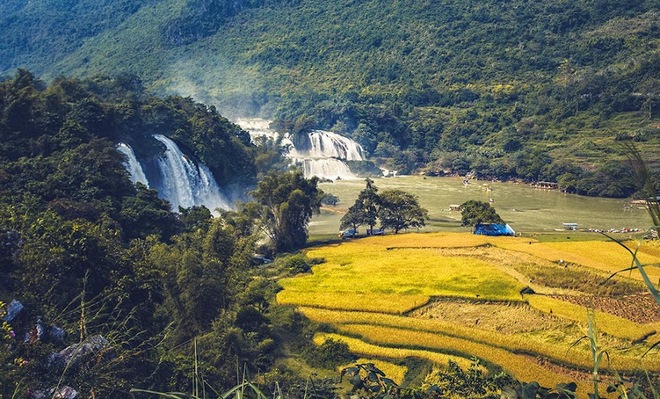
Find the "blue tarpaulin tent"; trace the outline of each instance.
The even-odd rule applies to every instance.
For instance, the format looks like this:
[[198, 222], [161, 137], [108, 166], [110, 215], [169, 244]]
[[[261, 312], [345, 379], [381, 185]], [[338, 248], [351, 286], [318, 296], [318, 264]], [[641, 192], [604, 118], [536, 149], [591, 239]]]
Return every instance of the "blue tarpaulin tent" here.
[[474, 234], [480, 235], [497, 236], [515, 236], [515, 231], [507, 224], [479, 224], [475, 227]]

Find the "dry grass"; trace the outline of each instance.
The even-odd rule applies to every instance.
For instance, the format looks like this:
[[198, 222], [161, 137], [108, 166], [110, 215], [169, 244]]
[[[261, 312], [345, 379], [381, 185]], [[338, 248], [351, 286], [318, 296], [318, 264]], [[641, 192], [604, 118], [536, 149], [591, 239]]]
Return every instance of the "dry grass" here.
[[524, 381], [530, 381], [534, 380], [546, 386], [553, 386], [566, 380], [566, 376], [545, 368], [537, 364], [530, 363], [526, 356], [518, 355], [511, 352], [465, 339], [438, 335], [431, 333], [388, 327], [357, 324], [347, 324], [340, 327], [340, 331], [353, 335], [358, 335], [367, 341], [378, 345], [419, 349], [436, 351], [453, 354], [465, 357], [475, 356], [493, 365], [500, 365], [509, 373]]
[[521, 299], [519, 292], [524, 285], [508, 274], [500, 270], [497, 265], [482, 259], [443, 255], [441, 251], [424, 248], [388, 250], [389, 245], [399, 246], [401, 236], [374, 237], [368, 240], [355, 241], [339, 246], [331, 246], [313, 249], [307, 252], [308, 257], [325, 259], [326, 263], [313, 267], [313, 274], [279, 281], [284, 289], [278, 296], [278, 302], [288, 304], [314, 306], [334, 309], [378, 311], [388, 313], [401, 313], [422, 305], [432, 296], [444, 296], [516, 301]]
[[[476, 356], [491, 364], [499, 365], [521, 380], [536, 380], [547, 386], [573, 378], [565, 369], [548, 363], [544, 367], [532, 359], [549, 359], [556, 363], [587, 370], [593, 366], [586, 342], [570, 347], [582, 334], [582, 326], [586, 325], [585, 307], [537, 295], [525, 297], [537, 311], [524, 304], [519, 290], [527, 284], [546, 293], [570, 295], [593, 294], [620, 294], [640, 291], [640, 284], [624, 279], [597, 287], [609, 273], [630, 265], [630, 256], [614, 242], [541, 243], [525, 238], [475, 236], [470, 234], [434, 233], [394, 235], [357, 240], [335, 245], [309, 249], [308, 257], [325, 259], [326, 263], [314, 266], [313, 274], [282, 280], [283, 291], [278, 294], [278, 302], [301, 306], [300, 310], [310, 319], [336, 327], [353, 352], [367, 357], [394, 359], [413, 355], [442, 364], [447, 364], [447, 353], [461, 356]], [[639, 355], [654, 342], [654, 336], [627, 352], [633, 340], [660, 329], [660, 323], [644, 325], [597, 311], [598, 330], [605, 333], [601, 338], [612, 360], [611, 366], [621, 371], [643, 368], [654, 371], [660, 370], [660, 361], [651, 356], [639, 360]], [[445, 297], [451, 305], [425, 319], [401, 315], [428, 302], [433, 297]], [[659, 261], [660, 247], [642, 247], [642, 262]], [[561, 259], [571, 264], [565, 268], [554, 263]], [[493, 304], [483, 300], [508, 301]]]
[[507, 335], [538, 331], [539, 330], [559, 330], [564, 331], [571, 329], [578, 330], [572, 321], [559, 318], [532, 308], [525, 303], [505, 303], [497, 302], [485, 303], [463, 300], [438, 299], [432, 301], [427, 305], [408, 314], [411, 318], [434, 320], [450, 320], [454, 323], [470, 328], [477, 328]]
[[[504, 350], [509, 352], [522, 353], [543, 357], [559, 363], [586, 369], [592, 368], [592, 359], [586, 344], [571, 348], [572, 344], [585, 334], [577, 328], [571, 326], [573, 334], [566, 335], [565, 330], [554, 330], [554, 335], [549, 337], [532, 334], [507, 334], [475, 328], [467, 327], [451, 321], [432, 319], [424, 319], [366, 312], [357, 312], [335, 311], [321, 309], [301, 308], [306, 317], [314, 321], [328, 323], [340, 328], [346, 325], [355, 325], [374, 326], [407, 330], [412, 334], [419, 333], [429, 333], [434, 335], [438, 341], [443, 341], [447, 338], [454, 338], [468, 340], [483, 347], [490, 347]], [[660, 361], [650, 357], [639, 363], [639, 357], [614, 348], [622, 343], [614, 340], [611, 344], [610, 354], [613, 360], [612, 365], [621, 370], [631, 370], [643, 366], [649, 370], [660, 370]], [[638, 352], [642, 353], [649, 345], [643, 345]], [[471, 355], [480, 357], [480, 352], [473, 352]], [[376, 339], [373, 343], [381, 343]], [[624, 349], [629, 347], [625, 344]]]
[[[610, 241], [568, 242], [528, 243], [519, 240], [506, 243], [500, 246], [501, 248], [519, 251], [531, 254], [537, 257], [555, 262], [560, 260], [595, 269], [611, 274], [631, 266], [633, 261], [631, 255], [617, 244]], [[638, 254], [640, 260], [643, 264], [650, 263], [660, 263], [660, 258], [655, 247], [649, 247], [645, 245], [640, 250]], [[660, 280], [660, 267], [647, 267], [646, 271], [653, 282]], [[638, 280], [642, 280], [641, 274], [636, 271], [620, 274]], [[634, 250], [636, 243], [629, 243], [628, 247]]]
[[[638, 340], [656, 331], [653, 326], [645, 325], [636, 323], [629, 320], [598, 311], [595, 311], [597, 325], [599, 330], [612, 336], [633, 341]], [[583, 325], [587, 324], [586, 308], [578, 305], [545, 296], [534, 295], [525, 296], [530, 306], [543, 312], [555, 315], [570, 320], [576, 321]]]
[[345, 342], [349, 347], [352, 352], [365, 357], [374, 357], [388, 359], [396, 359], [417, 358], [426, 360], [440, 366], [444, 366], [448, 365], [450, 360], [456, 363], [463, 368], [467, 368], [471, 365], [471, 360], [457, 355], [449, 355], [432, 351], [381, 346], [367, 343], [359, 339], [339, 334], [323, 333], [315, 334], [314, 340], [316, 344], [320, 345], [328, 339]]
[[304, 291], [304, 287], [299, 287], [296, 291], [290, 286], [285, 286], [285, 290], [278, 293], [277, 298], [278, 303], [302, 306], [306, 306], [340, 310], [349, 310], [375, 312], [384, 312], [396, 314], [401, 314], [424, 304], [428, 302], [430, 298], [428, 295], [413, 295], [389, 294], [374, 292], [352, 292], [348, 291], [332, 292]]

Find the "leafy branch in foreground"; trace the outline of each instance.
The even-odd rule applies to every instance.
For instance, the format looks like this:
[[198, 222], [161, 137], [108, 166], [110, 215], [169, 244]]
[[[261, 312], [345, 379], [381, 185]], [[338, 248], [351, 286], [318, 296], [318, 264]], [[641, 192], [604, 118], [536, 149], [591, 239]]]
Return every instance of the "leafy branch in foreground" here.
[[644, 282], [658, 304], [660, 307], [660, 294], [652, 282], [645, 270], [645, 268], [650, 266], [655, 267], [660, 267], [659, 263], [642, 264], [639, 260], [637, 256], [641, 243], [638, 244], [634, 251], [621, 242], [621, 241], [614, 238], [605, 233], [600, 233], [602, 234], [614, 242], [618, 244], [631, 254], [632, 258], [631, 266], [616, 272], [609, 276], [605, 281], [612, 279], [616, 275], [623, 272], [635, 270], [639, 271]]

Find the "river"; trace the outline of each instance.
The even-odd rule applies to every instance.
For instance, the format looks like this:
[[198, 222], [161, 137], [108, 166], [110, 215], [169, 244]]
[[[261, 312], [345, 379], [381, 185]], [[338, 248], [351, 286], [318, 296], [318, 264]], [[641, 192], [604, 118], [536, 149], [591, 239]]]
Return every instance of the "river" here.
[[[469, 231], [460, 226], [460, 212], [448, 210], [452, 204], [459, 205], [471, 199], [490, 202], [500, 216], [518, 232], [541, 231], [550, 231], [562, 229], [562, 223], [577, 223], [580, 229], [614, 229], [633, 228], [648, 229], [651, 225], [651, 220], [646, 210], [636, 206], [624, 208], [629, 200], [588, 197], [563, 193], [557, 190], [548, 190], [538, 189], [522, 184], [472, 180], [468, 186], [464, 185], [461, 178], [443, 177], [401, 176], [392, 178], [377, 178], [373, 180], [379, 191], [396, 188], [418, 195], [420, 204], [429, 211], [430, 220], [422, 231], [437, 231], [442, 230]], [[341, 202], [335, 206], [325, 207], [319, 215], [313, 217], [309, 229], [311, 235], [336, 234], [339, 230], [340, 220], [346, 209], [353, 204], [359, 192], [365, 185], [364, 180], [339, 180], [332, 183], [321, 183], [320, 188], [326, 192], [336, 195]]]

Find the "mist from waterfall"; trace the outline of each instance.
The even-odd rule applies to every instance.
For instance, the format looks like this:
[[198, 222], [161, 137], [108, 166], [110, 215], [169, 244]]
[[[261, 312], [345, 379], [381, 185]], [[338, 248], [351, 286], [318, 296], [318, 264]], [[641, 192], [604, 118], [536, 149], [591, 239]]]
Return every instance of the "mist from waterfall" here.
[[295, 162], [301, 165], [305, 177], [310, 178], [308, 177], [315, 176], [334, 180], [337, 179], [348, 180], [357, 178], [350, 170], [348, 166], [340, 160], [332, 158], [325, 159], [304, 159]]
[[[360, 145], [350, 139], [329, 131], [316, 130], [308, 134], [309, 148], [299, 148], [295, 146], [288, 134], [283, 135], [281, 145], [289, 147], [288, 157], [293, 164], [300, 165], [306, 178], [314, 176], [327, 179], [357, 179], [344, 161], [360, 161], [365, 159], [363, 150]], [[281, 135], [269, 128], [270, 121], [262, 119], [240, 119], [235, 122], [250, 134], [253, 143], [257, 137], [265, 137], [275, 140]]]
[[145, 175], [143, 169], [141, 165], [137, 159], [133, 150], [128, 144], [123, 143], [119, 143], [116, 147], [118, 151], [122, 153], [126, 158], [124, 165], [127, 171], [129, 172], [132, 183], [135, 184], [139, 182], [148, 187], [150, 186]]
[[161, 175], [160, 184], [156, 188], [160, 197], [166, 199], [171, 203], [173, 210], [178, 211], [179, 207], [186, 208], [203, 205], [212, 211], [218, 208], [227, 210], [232, 208], [230, 202], [221, 192], [211, 172], [205, 165], [196, 163], [182, 152], [172, 140], [157, 133], [154, 138], [166, 146], [166, 152], [158, 159], [158, 163]]

